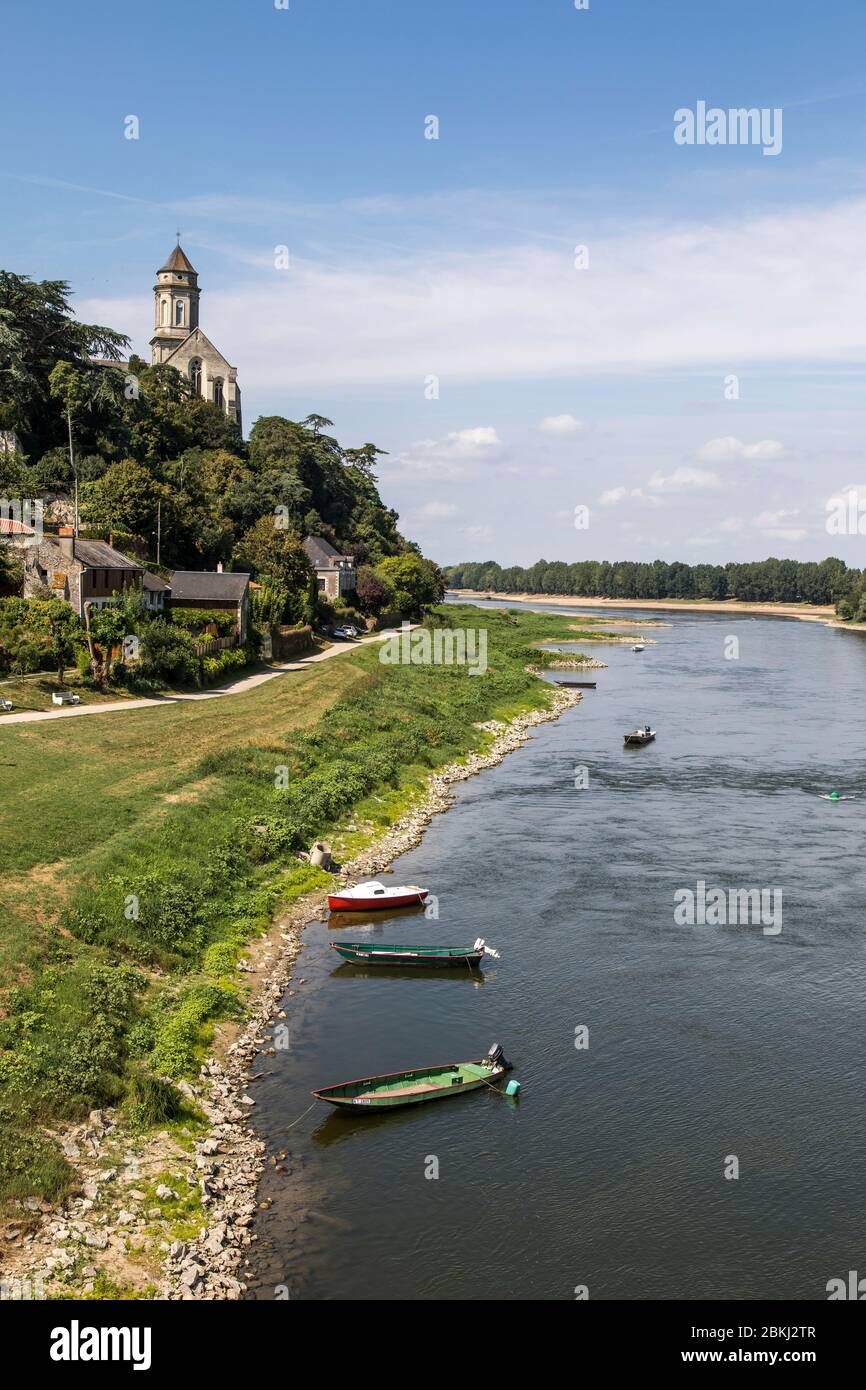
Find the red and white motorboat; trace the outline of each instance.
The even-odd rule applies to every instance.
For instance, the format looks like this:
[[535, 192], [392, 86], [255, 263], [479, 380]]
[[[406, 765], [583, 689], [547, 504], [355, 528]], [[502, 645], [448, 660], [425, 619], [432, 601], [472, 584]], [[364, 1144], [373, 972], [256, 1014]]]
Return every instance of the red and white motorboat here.
[[361, 883], [356, 886], [328, 896], [328, 907], [333, 912], [362, 911], [390, 908], [398, 908], [423, 903], [428, 895], [428, 890], [414, 885], [387, 887], [379, 881], [375, 880]]

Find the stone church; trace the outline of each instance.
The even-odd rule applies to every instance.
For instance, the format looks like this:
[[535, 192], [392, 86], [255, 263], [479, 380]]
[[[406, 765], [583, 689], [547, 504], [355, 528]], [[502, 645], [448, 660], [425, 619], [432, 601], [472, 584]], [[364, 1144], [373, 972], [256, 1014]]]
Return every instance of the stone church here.
[[153, 365], [167, 363], [187, 377], [195, 393], [218, 405], [242, 427], [240, 388], [237, 383], [237, 369], [231, 366], [200, 328], [198, 274], [178, 243], [165, 263], [157, 272], [157, 282], [154, 287], [155, 305], [154, 334], [150, 341]]

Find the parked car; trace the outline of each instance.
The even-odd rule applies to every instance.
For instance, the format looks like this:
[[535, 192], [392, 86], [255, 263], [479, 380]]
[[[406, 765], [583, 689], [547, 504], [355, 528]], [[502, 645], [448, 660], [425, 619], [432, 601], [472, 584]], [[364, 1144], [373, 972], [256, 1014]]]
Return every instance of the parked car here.
[[68, 705], [76, 705], [80, 704], [80, 696], [70, 691], [65, 690], [52, 693], [52, 703], [59, 706]]

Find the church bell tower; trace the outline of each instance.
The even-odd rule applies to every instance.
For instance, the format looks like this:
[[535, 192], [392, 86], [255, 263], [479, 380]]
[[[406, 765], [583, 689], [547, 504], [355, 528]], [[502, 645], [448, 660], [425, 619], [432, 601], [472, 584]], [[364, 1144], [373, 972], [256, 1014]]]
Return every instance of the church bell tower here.
[[154, 292], [154, 334], [150, 341], [153, 366], [164, 362], [199, 324], [199, 299], [198, 274], [178, 243], [165, 263], [158, 271]]

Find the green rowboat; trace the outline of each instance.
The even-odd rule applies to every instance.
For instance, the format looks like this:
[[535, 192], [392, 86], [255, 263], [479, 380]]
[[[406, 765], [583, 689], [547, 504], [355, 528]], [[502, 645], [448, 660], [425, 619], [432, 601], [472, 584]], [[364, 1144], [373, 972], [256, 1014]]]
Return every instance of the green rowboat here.
[[357, 965], [441, 967], [479, 966], [485, 953], [484, 941], [471, 946], [442, 946], [391, 944], [382, 944], [367, 942], [344, 942], [331, 942], [331, 947], [346, 961]]
[[318, 1089], [311, 1092], [315, 1097], [337, 1106], [352, 1107], [365, 1111], [390, 1109], [456, 1095], [493, 1084], [512, 1068], [499, 1045], [494, 1044], [485, 1059], [453, 1063], [364, 1078]]

